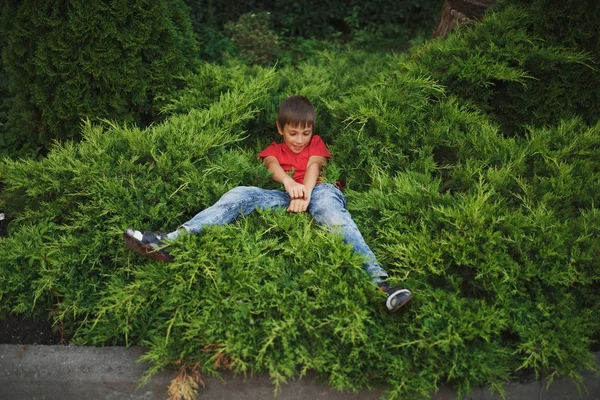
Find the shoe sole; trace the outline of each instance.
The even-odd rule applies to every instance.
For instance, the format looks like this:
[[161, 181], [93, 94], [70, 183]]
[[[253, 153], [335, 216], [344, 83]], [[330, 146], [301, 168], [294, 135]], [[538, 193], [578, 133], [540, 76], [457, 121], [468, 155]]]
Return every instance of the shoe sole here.
[[139, 241], [126, 233], [123, 233], [123, 239], [126, 245], [132, 250], [141, 256], [155, 260], [166, 262], [173, 262], [173, 257], [161, 250], [153, 250], [150, 246]]
[[[413, 295], [411, 292], [402, 302], [397, 303], [394, 307], [390, 308], [386, 299], [386, 308], [388, 308], [389, 312], [394, 312], [408, 303], [412, 299]], [[394, 296], [399, 292], [397, 292], [392, 295]]]

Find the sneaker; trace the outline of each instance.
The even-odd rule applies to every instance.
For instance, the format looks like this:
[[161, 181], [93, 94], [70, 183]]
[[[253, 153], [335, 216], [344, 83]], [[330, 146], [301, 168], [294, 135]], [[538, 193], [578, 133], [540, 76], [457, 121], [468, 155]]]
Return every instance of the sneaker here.
[[386, 302], [386, 306], [389, 311], [393, 312], [397, 310], [406, 304], [411, 300], [413, 296], [410, 290], [397, 287], [392, 287], [386, 283], [381, 283], [378, 287], [387, 294]]
[[172, 262], [173, 258], [165, 251], [161, 249], [164, 247], [163, 239], [166, 238], [166, 234], [162, 233], [144, 232], [136, 231], [128, 228], [123, 234], [123, 239], [128, 247], [140, 255], [156, 260], [167, 262]]

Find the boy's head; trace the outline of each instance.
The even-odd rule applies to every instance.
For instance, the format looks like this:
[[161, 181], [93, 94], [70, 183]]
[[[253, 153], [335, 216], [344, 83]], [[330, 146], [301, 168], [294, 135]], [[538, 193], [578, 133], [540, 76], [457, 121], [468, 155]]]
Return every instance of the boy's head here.
[[304, 96], [291, 96], [283, 101], [278, 112], [277, 127], [279, 134], [283, 136], [284, 142], [291, 151], [295, 153], [300, 153], [310, 142], [315, 124], [316, 116], [314, 107], [310, 101]]
[[306, 97], [297, 95], [295, 96], [290, 96], [283, 101], [280, 106], [277, 119], [278, 128], [282, 129], [287, 125], [305, 127], [309, 127], [314, 129], [316, 117], [315, 109], [313, 105]]

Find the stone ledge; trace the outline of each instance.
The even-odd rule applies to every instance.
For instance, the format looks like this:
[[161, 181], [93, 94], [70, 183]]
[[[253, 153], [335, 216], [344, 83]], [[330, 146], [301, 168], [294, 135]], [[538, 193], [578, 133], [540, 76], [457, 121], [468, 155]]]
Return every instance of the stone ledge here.
[[[175, 373], [161, 373], [154, 375], [147, 385], [138, 389], [139, 382], [149, 365], [137, 361], [145, 350], [139, 347], [126, 348], [121, 347], [57, 346], [34, 345], [30, 346], [1, 344], [0, 349], [0, 400], [25, 400], [30, 399], [59, 400], [102, 399], [119, 400], [123, 399], [140, 400], [167, 399], [167, 389]], [[505, 386], [508, 400], [600, 400], [600, 377], [591, 372], [586, 372], [583, 379], [588, 392], [578, 393], [574, 382], [557, 379], [547, 391], [543, 381], [520, 384], [509, 384]], [[274, 388], [266, 374], [245, 379], [231, 374], [223, 374], [223, 379], [207, 377], [203, 378], [206, 387], [199, 392], [199, 399], [237, 400], [242, 399], [253, 400], [274, 399]], [[315, 375], [311, 374], [301, 379], [289, 382], [277, 396], [277, 400], [313, 400], [378, 399], [385, 393], [383, 388], [355, 393], [337, 391], [327, 386], [316, 383]], [[500, 395], [491, 393], [486, 389], [476, 389], [465, 400], [501, 400]], [[456, 398], [455, 392], [443, 386], [439, 391], [431, 396], [431, 400], [450, 400]], [[596, 358], [600, 364], [600, 353], [595, 353]]]

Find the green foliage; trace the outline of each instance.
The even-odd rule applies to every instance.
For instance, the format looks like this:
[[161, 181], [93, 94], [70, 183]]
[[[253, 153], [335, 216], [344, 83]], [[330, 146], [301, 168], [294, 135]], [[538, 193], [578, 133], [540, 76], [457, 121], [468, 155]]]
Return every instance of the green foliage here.
[[569, 47], [578, 47], [586, 50], [598, 61], [600, 54], [600, 38], [597, 33], [597, 22], [600, 17], [600, 9], [594, 0], [569, 0], [558, 2], [551, 0], [501, 0], [497, 3], [502, 8], [511, 3], [530, 6], [535, 20], [535, 32], [546, 40]]
[[250, 64], [267, 65], [273, 62], [278, 51], [277, 36], [269, 29], [270, 21], [270, 13], [266, 12], [248, 13], [243, 15], [234, 23], [230, 23], [226, 25], [226, 30], [230, 36], [233, 43], [239, 51], [242, 58]]
[[203, 59], [210, 60], [220, 60], [218, 54], [230, 50], [229, 43], [223, 40], [222, 32], [225, 25], [237, 21], [243, 14], [267, 12], [271, 13], [273, 29], [282, 42], [304, 39], [328, 40], [335, 39], [356, 44], [366, 49], [382, 49], [387, 48], [402, 49], [407, 47], [409, 39], [419, 36], [430, 36], [441, 8], [441, 3], [437, 0], [383, 1], [345, 1], [315, 0], [299, 2], [255, 0], [235, 3], [211, 0], [212, 1], [188, 1], [191, 11], [194, 29], [198, 38]]
[[[578, 114], [591, 124], [600, 119], [600, 92], [596, 89], [600, 84], [598, 45], [589, 43], [587, 39], [580, 40], [584, 47], [572, 42], [580, 30], [570, 25], [563, 25], [550, 36], [546, 26], [550, 23], [546, 20], [557, 11], [554, 6], [538, 0], [533, 7], [520, 7], [508, 6], [499, 12], [492, 13], [475, 29], [464, 29], [445, 40], [438, 40], [414, 52], [414, 60], [448, 88], [448, 92], [474, 103], [492, 116], [502, 127], [506, 134], [523, 134], [527, 125], [557, 124], [560, 120]], [[551, 21], [577, 21], [576, 26], [589, 33], [591, 29], [597, 38], [597, 19], [580, 18], [581, 7], [576, 7], [574, 15], [561, 7], [565, 14]], [[555, 40], [555, 36], [567, 29], [571, 31], [568, 39]], [[599, 15], [598, 7], [594, 4], [595, 15]]]
[[10, 105], [12, 100], [8, 90], [8, 80], [3, 67], [0, 63], [0, 153], [7, 156], [7, 149], [15, 147], [9, 143], [15, 138], [8, 135], [8, 112], [11, 107]]
[[[218, 18], [219, 11], [225, 11], [230, 10], [232, 6], [235, 7], [239, 3], [231, 3], [224, 7], [218, 8], [216, 4], [212, 1], [186, 0], [190, 13], [191, 21], [196, 40], [198, 44], [198, 54], [202, 60], [212, 62], [221, 62], [223, 59], [223, 55], [234, 51], [234, 47], [231, 41], [225, 34], [224, 23], [232, 21], [236, 18], [231, 18], [225, 21]], [[236, 15], [238, 17], [243, 13], [240, 13]]]
[[[525, 9], [509, 7], [471, 30], [425, 45], [406, 55], [375, 55], [360, 51], [323, 51], [304, 63], [272, 71], [233, 62], [227, 65], [202, 64], [197, 74], [185, 75], [186, 88], [163, 106], [165, 121], [145, 129], [105, 122], [83, 124], [81, 142], [58, 144], [40, 161], [2, 161], [0, 209], [12, 218], [9, 237], [0, 238], [0, 311], [50, 317], [63, 325], [74, 343], [145, 345], [151, 373], [183, 363], [214, 375], [228, 368], [239, 374], [268, 371], [276, 387], [313, 369], [331, 386], [349, 391], [385, 384], [388, 398], [426, 398], [442, 384], [451, 384], [462, 396], [478, 385], [502, 392], [502, 384], [526, 373], [580, 380], [582, 369], [597, 369], [589, 352], [600, 332], [600, 271], [597, 265], [600, 231], [600, 122], [590, 123], [586, 108], [566, 106], [543, 121], [515, 112], [515, 122], [508, 124], [506, 104], [496, 100], [537, 79], [561, 80], [591, 60], [576, 47], [537, 39], [535, 23]], [[167, 265], [139, 258], [122, 244], [121, 233], [127, 227], [170, 232], [237, 184], [277, 188], [254, 155], [277, 136], [273, 125], [279, 101], [294, 93], [307, 95], [317, 106], [317, 129], [335, 156], [325, 171], [327, 182], [345, 177], [349, 211], [394, 282], [411, 288], [416, 295], [411, 306], [392, 316], [383, 311], [382, 296], [361, 269], [362, 260], [337, 236], [317, 226], [308, 215], [275, 210], [253, 214], [225, 227], [211, 227], [198, 236], [183, 236], [168, 246], [176, 261]], [[557, 77], [540, 74], [522, 62], [532, 53], [556, 70]], [[522, 100], [530, 109], [546, 112], [541, 99], [528, 92]], [[577, 100], [566, 85], [554, 85], [557, 96]], [[455, 83], [463, 78], [473, 84], [467, 93]], [[443, 73], [434, 69], [437, 61], [448, 68]], [[516, 85], [508, 92], [497, 91], [502, 86]]]
[[196, 72], [188, 74], [182, 78], [186, 88], [178, 92], [176, 97], [171, 98], [164, 106], [161, 111], [163, 114], [187, 113], [195, 109], [202, 109], [209, 108], [215, 100], [226, 93], [242, 86], [250, 80], [256, 75], [246, 64], [232, 62], [226, 66], [210, 63], [202, 63]]
[[405, 1], [399, 2], [391, 0], [384, 1], [362, 2], [355, 1], [343, 18], [348, 30], [348, 39], [352, 45], [362, 49], [384, 51], [388, 50], [403, 51], [410, 47], [411, 40], [420, 37], [430, 37], [437, 19], [440, 14], [442, 2], [436, 1]]
[[3, 0], [2, 23], [6, 44], [3, 50], [3, 59], [11, 93], [14, 99], [10, 113], [10, 137], [15, 149], [24, 148], [43, 153], [53, 140], [78, 139], [81, 121], [87, 118], [106, 118], [146, 126], [155, 120], [162, 100], [177, 87], [177, 77], [194, 68], [195, 46], [186, 7], [182, 1], [118, 1], [107, 4], [100, 2], [68, 1], [44, 2]]

